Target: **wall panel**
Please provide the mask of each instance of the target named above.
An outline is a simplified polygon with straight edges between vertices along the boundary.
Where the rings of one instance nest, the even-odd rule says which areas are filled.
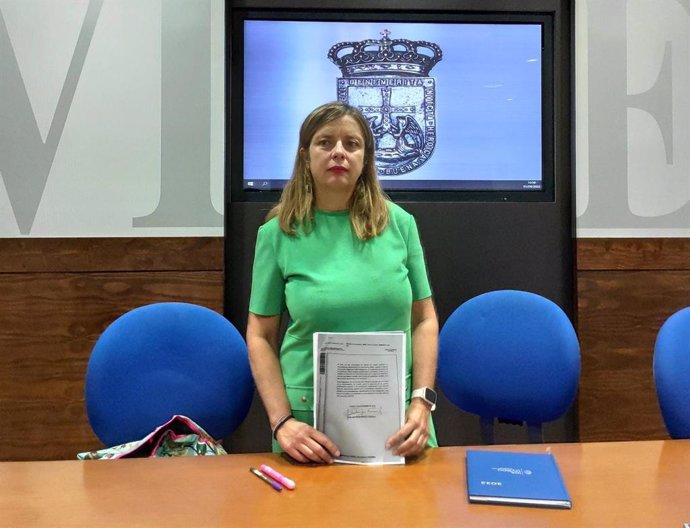
[[[136,239],[0,239],[0,376],[0,460],[69,459],[81,450],[100,447],[87,422],[83,398],[83,379],[90,350],[103,329],[126,310],[150,302],[176,300],[195,302],[222,312],[222,238]],[[583,442],[667,438],[656,399],[651,366],[654,341],[659,327],[670,314],[690,303],[690,239],[578,239],[578,333],[581,341],[583,365],[578,404],[579,437]],[[241,438],[265,435],[261,402],[255,400],[250,419],[242,426],[237,448],[244,449]],[[474,429],[463,432],[466,441],[475,435]],[[441,429],[449,427],[448,423],[438,423]]]
[[[102,447],[92,433],[87,421],[83,395],[85,371],[91,349],[103,329],[125,311],[151,302],[180,301],[198,303],[222,313],[223,280],[222,263],[222,238],[167,238],[137,239],[5,239],[0,241],[0,392],[0,460],[72,459],[78,451]]]
[[[582,350],[582,373],[579,396],[579,435],[581,441],[599,441],[667,438],[656,396],[652,370],[653,348],[659,328],[672,313],[690,304],[690,239],[578,239],[578,289],[578,329]]]

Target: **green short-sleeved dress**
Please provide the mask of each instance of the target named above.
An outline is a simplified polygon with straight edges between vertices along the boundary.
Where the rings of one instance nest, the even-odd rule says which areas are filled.
[[[288,236],[280,228],[276,217],[260,227],[257,239],[249,310],[258,315],[269,316],[280,315],[287,309],[290,319],[280,352],[280,363],[290,405],[296,418],[313,425],[313,382],[312,337],[314,332],[406,331],[407,337],[407,397],[409,402],[412,368],[411,331],[411,301],[430,297],[431,293],[415,218],[397,205],[389,203],[390,223],[380,235],[367,241],[358,240],[352,229],[348,211],[330,212],[316,211],[311,232]],[[437,446],[433,421],[428,446]]]

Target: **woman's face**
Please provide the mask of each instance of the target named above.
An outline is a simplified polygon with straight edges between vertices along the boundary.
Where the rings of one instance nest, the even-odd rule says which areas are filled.
[[[324,199],[340,198],[344,200],[341,206],[346,207],[363,169],[365,150],[364,136],[359,125],[355,119],[347,115],[332,121],[318,130],[312,138],[306,159],[308,163],[314,182],[317,204]]]

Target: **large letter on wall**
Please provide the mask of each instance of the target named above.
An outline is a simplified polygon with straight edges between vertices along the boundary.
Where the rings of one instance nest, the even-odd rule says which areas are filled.
[[[210,0],[167,0],[162,3],[162,41],[161,184],[160,199],[155,211],[147,216],[133,219],[133,227],[218,227],[223,225],[222,216],[212,206],[210,189],[211,79]]]
[[[687,39],[688,14],[690,3],[686,0],[590,0],[585,3],[588,15],[579,22],[587,24],[587,90],[588,107],[587,146],[577,145],[577,149],[587,147],[589,154],[588,165],[582,173],[588,173],[588,207],[577,220],[578,230],[620,230],[615,236],[640,233],[650,236],[649,229],[658,230],[660,236],[668,229],[690,229],[690,209],[688,187],[688,139],[690,135],[687,107],[687,91],[690,87],[688,64],[690,50]]]
[[[29,234],[34,221],[66,122],[102,5],[104,0],[90,0],[45,143],[42,139],[12,45],[2,12],[0,10],[0,170],[17,223],[21,234]]]

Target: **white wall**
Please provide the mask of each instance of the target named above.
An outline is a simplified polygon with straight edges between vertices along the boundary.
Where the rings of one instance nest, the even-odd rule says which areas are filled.
[[[224,9],[223,0],[0,0],[0,237],[175,236],[222,236],[224,139]],[[577,237],[690,236],[690,0],[576,0],[576,185]]]
[[[576,0],[576,185],[577,237],[690,237],[690,62],[690,0]]]
[[[223,0],[0,0],[0,233],[1,237],[44,237],[222,235],[224,140],[224,11]]]

